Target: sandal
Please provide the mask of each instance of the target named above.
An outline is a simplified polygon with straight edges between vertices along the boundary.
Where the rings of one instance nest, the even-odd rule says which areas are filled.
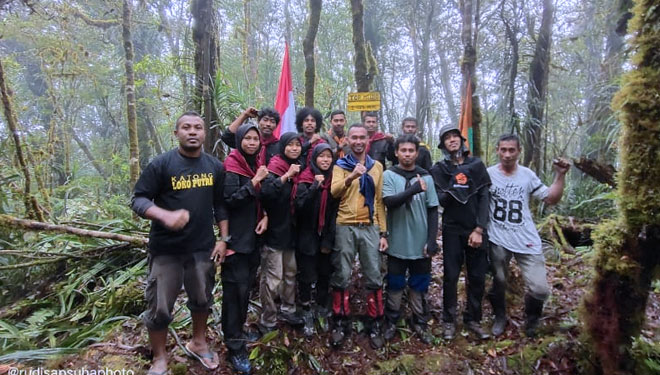
[[[197,353],[192,350],[187,346],[191,343],[187,343],[184,348],[185,348],[186,355],[199,361],[202,365],[204,367],[209,370],[213,370],[219,367],[219,358],[217,353],[211,351],[204,353]],[[215,365],[210,364],[214,363]]]

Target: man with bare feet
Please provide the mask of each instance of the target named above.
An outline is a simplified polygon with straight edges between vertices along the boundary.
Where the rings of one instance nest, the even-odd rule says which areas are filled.
[[[209,348],[206,338],[207,320],[213,300],[212,290],[215,282],[215,267],[212,259],[212,252],[224,251],[228,236],[227,213],[223,199],[224,167],[220,161],[202,150],[205,138],[204,120],[196,112],[186,112],[177,119],[174,132],[179,144],[177,148],[155,158],[143,172],[135,186],[131,206],[138,215],[152,221],[149,239],[149,273],[145,294],[148,306],[143,318],[148,330],[154,358],[148,375],[165,375],[168,371],[168,359],[166,347],[168,326],[173,319],[172,312],[182,284],[188,296],[187,304],[192,316],[192,340],[185,345],[186,354],[196,359],[206,368],[212,370],[219,366],[219,356]],[[213,227],[214,221],[218,224],[222,238],[216,242]]]

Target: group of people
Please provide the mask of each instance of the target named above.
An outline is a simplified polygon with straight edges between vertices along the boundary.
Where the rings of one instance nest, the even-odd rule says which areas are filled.
[[[500,163],[487,169],[483,162],[470,154],[457,127],[447,125],[440,130],[441,159],[432,165],[430,149],[417,138],[416,119],[404,118],[398,138],[378,131],[378,114],[364,113],[361,122],[346,127],[346,115],[339,110],[330,113],[330,129],[322,134],[323,117],[317,109],[305,107],[296,112],[296,131],[274,136],[280,117],[276,110],[247,108],[223,133],[220,139],[232,149],[223,162],[202,151],[206,133],[203,119],[196,112],[186,112],[177,119],[174,130],[179,146],[155,158],[143,172],[135,187],[131,206],[137,214],[152,221],[149,244],[149,273],[146,290],[147,309],[143,315],[154,355],[149,375],[167,374],[167,328],[172,319],[173,306],[183,284],[192,318],[192,339],[185,346],[186,353],[211,370],[219,365],[218,355],[209,348],[206,337],[208,313],[213,303],[216,264],[221,266],[222,300],[222,329],[229,362],[237,373],[251,373],[246,345],[284,323],[301,328],[304,336],[313,336],[327,321],[331,322],[330,344],[340,346],[351,333],[350,281],[357,254],[361,268],[366,299],[365,325],[371,346],[378,349],[395,336],[406,300],[412,313],[408,323],[422,342],[429,343],[434,339],[428,327],[430,316],[426,295],[431,281],[431,257],[438,252],[439,207],[442,211],[443,265],[443,338],[450,341],[456,335],[458,277],[464,263],[467,270],[467,306],[463,316],[465,328],[481,340],[491,336],[481,325],[481,306],[489,267],[494,279],[489,296],[495,317],[491,333],[497,337],[506,330],[505,290],[510,259],[515,256],[529,291],[525,298],[526,334],[534,336],[549,289],[540,239],[528,206],[531,196],[552,205],[560,200],[568,165],[562,161],[555,162],[556,178],[549,188],[531,171],[517,163],[522,148],[517,135],[502,135],[496,144]],[[261,267],[258,289],[261,308],[256,330],[245,328],[251,290],[257,287],[257,268]],[[386,254],[386,275],[381,272],[382,254]],[[217,223],[219,238],[214,235],[213,223]]]

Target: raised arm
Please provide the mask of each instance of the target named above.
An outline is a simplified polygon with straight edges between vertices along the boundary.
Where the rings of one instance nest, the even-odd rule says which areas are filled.
[[[571,166],[561,158],[554,163],[554,167],[556,174],[553,182],[548,190],[548,194],[544,201],[546,204],[551,205],[557,204],[560,200],[562,196],[565,183],[565,176]]]

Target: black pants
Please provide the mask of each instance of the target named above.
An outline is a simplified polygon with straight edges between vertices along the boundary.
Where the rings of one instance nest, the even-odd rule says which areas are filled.
[[[253,284],[256,277],[256,272],[260,262],[260,254],[258,250],[254,250],[251,254],[236,253],[227,257],[221,267],[221,276],[223,289],[222,310],[222,327],[225,343],[229,351],[237,352],[246,350],[246,341],[243,332],[243,328],[246,321],[250,289]]]
[[[315,255],[307,255],[297,251],[296,258],[298,269],[298,295],[300,303],[304,306],[310,306],[312,299],[312,285],[316,283],[316,296],[315,301],[317,305],[324,307],[328,307],[329,299],[329,280],[332,273],[332,265],[330,257],[331,253],[325,254],[319,252]]]
[[[457,305],[457,284],[463,263],[466,263],[467,273],[466,289],[467,295],[467,308],[464,314],[464,322],[474,321],[479,322],[482,316],[482,310],[481,306],[485,285],[485,278],[488,268],[488,255],[485,245],[478,249],[467,246],[469,236],[443,232],[443,262],[444,266],[443,289],[443,322],[455,322]],[[488,242],[484,235],[484,243]]]

